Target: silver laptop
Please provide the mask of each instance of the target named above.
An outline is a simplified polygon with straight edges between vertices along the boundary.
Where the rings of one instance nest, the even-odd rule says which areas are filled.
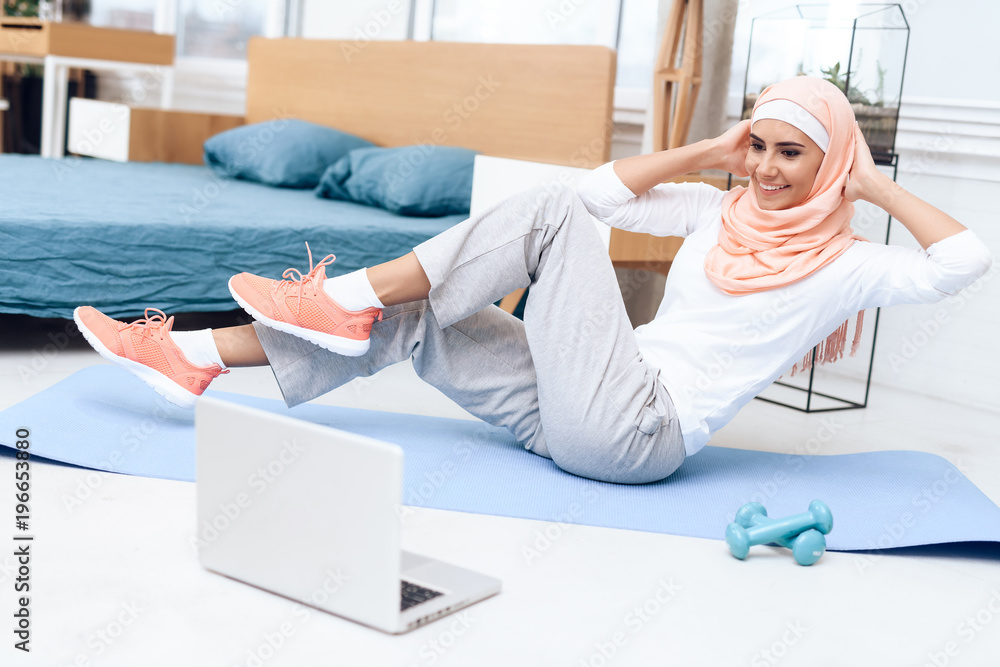
[[[197,472],[197,539],[200,561],[207,569],[389,633],[406,632],[499,592],[502,584],[497,579],[401,550],[400,540],[403,452],[397,445],[208,397],[199,400],[196,410]]]

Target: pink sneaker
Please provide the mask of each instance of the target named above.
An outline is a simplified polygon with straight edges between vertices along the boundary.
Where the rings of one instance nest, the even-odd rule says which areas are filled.
[[[146,308],[145,318],[129,323],[117,321],[89,306],[75,308],[74,320],[87,341],[106,359],[130,371],[171,402],[182,407],[193,408],[197,399],[218,375],[230,372],[215,364],[203,367],[192,365],[169,336],[175,318],[167,318],[161,310]]]
[[[350,311],[343,308],[324,291],[323,282],[326,278],[325,267],[335,261],[335,255],[329,255],[313,268],[312,255],[306,243],[310,264],[310,272],[303,276],[299,270],[291,268],[282,273],[285,280],[272,280],[244,272],[231,278],[228,284],[231,294],[244,310],[257,320],[272,328],[304,339],[333,352],[348,356],[360,356],[368,351],[370,331],[374,321],[382,319],[382,311],[374,307],[359,311]]]

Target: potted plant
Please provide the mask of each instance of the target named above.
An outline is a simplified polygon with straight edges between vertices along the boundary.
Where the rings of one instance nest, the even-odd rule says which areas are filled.
[[[890,159],[893,151],[899,102],[887,104],[884,98],[885,78],[887,70],[876,63],[878,81],[876,87],[866,93],[861,90],[857,83],[856,72],[841,72],[841,64],[839,61],[832,66],[821,70],[822,77],[844,91],[850,103],[874,158]]]

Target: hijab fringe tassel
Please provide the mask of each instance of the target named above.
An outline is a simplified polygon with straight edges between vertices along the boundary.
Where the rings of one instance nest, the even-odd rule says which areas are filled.
[[[832,363],[843,357],[846,343],[849,318],[822,342],[814,348],[809,350],[802,360],[794,365],[791,371],[791,376],[795,376],[797,372],[804,372],[812,368],[814,351],[817,364]],[[851,345],[850,356],[855,356],[858,350],[863,326],[863,310],[857,313],[854,338]]]

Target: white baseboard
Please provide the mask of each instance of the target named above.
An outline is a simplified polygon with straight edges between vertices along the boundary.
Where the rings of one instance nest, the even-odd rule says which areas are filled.
[[[1000,103],[969,100],[952,100],[941,98],[904,98],[902,102],[896,142],[900,171],[915,174],[923,174],[1000,182]]]

